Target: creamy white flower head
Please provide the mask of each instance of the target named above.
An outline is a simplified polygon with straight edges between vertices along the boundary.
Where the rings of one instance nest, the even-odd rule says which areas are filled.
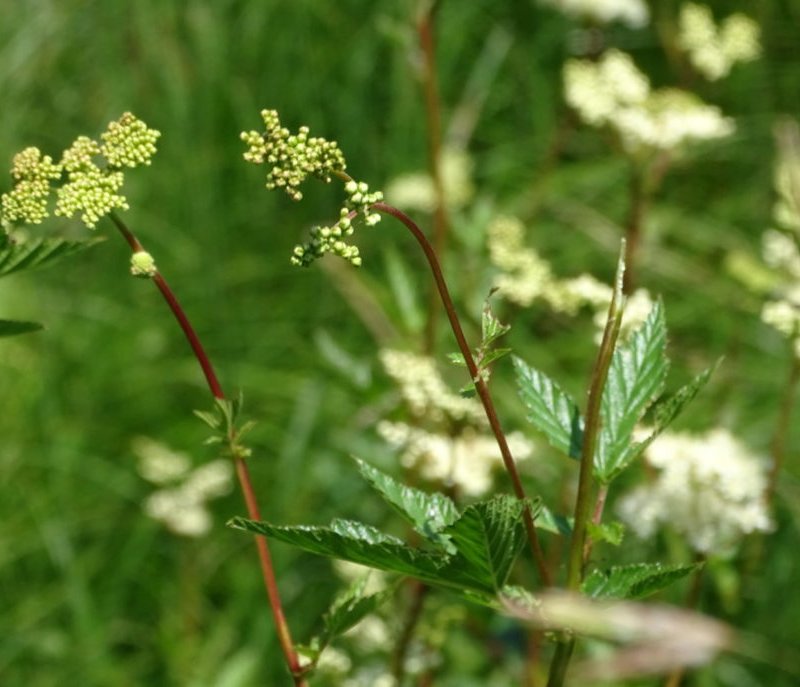
[[[190,456],[173,450],[161,443],[145,437],[139,437],[133,441],[133,449],[139,459],[138,468],[141,475],[149,481],[161,487],[145,498],[144,509],[147,515],[163,524],[175,534],[190,537],[199,537],[208,533],[212,525],[211,515],[206,505],[207,501],[229,493],[233,484],[233,468],[230,461],[221,459],[212,461],[192,470]]]
[[[690,93],[674,89],[663,89],[653,92],[646,77],[638,70],[629,56],[616,50],[609,50],[596,62],[585,60],[570,60],[564,66],[565,97],[568,104],[575,109],[583,120],[592,126],[607,126],[617,134],[624,148],[631,153],[674,150],[694,141],[715,139],[729,135],[735,130],[732,120],[723,116],[718,108],[706,104]]]
[[[495,279],[494,286],[501,296],[519,305],[528,306],[541,297],[552,288],[554,278],[549,264],[540,257],[537,252],[524,244],[524,225],[517,218],[509,216],[499,216],[492,221],[487,228],[488,244],[491,262],[502,271]]]
[[[486,420],[481,405],[476,400],[464,398],[449,389],[439,373],[433,359],[408,352],[389,349],[382,349],[379,356],[386,371],[397,383],[404,399],[414,414],[436,422],[448,419],[456,421],[466,420],[475,423],[485,424]]]
[[[759,26],[751,19],[739,13],[729,16],[719,27],[715,24],[710,7],[687,2],[681,9],[679,20],[679,30],[678,43],[682,49],[686,51],[693,66],[709,80],[716,80],[727,75],[735,63],[752,61],[758,58],[761,52]]]
[[[584,121],[595,126],[607,124],[622,107],[640,105],[646,101],[650,93],[650,86],[648,78],[638,70],[629,55],[613,49],[608,51],[596,63],[588,60],[570,59],[564,66],[565,97],[568,104],[576,110]]]
[[[138,459],[137,467],[141,476],[154,484],[161,485],[178,480],[187,474],[191,467],[191,461],[188,455],[174,450],[162,443],[147,437],[136,437],[132,443],[132,449]]]
[[[426,431],[403,423],[383,421],[377,427],[378,434],[391,445],[401,450],[401,463],[406,467],[417,470],[421,476],[427,480],[455,485],[468,496],[481,496],[491,489],[494,472],[502,467],[503,463],[495,438],[489,434],[481,433],[471,428],[465,428],[458,435],[453,437]],[[517,460],[527,460],[533,453],[533,445],[518,432],[512,432],[507,437],[510,450]]]
[[[780,270],[790,277],[800,280],[800,252],[793,237],[777,230],[769,229],[762,234],[762,256],[766,264],[770,267]]]
[[[660,526],[668,525],[685,537],[694,550],[706,554],[727,552],[743,535],[757,531],[766,532],[771,530],[772,522],[767,511],[764,495],[767,482],[765,462],[750,453],[747,448],[725,429],[716,429],[702,436],[666,432],[647,449],[646,460],[660,472],[651,484],[635,488],[618,502],[619,515],[637,535],[643,538],[652,536]]]
[[[202,502],[198,502],[180,488],[174,489],[162,489],[155,492],[146,499],[144,509],[148,516],[163,523],[169,530],[178,535],[195,538],[203,536],[210,531],[212,523],[210,514]]]
[[[558,9],[568,15],[597,21],[603,23],[618,21],[622,22],[633,28],[639,28],[645,26],[649,21],[649,9],[643,0],[540,0],[541,3]]]
[[[444,193],[448,206],[453,209],[461,208],[469,202],[474,194],[475,188],[472,180],[473,162],[469,155],[462,150],[445,147],[442,152],[441,171]],[[385,196],[396,207],[427,212],[434,212],[436,205],[436,194],[431,176],[424,172],[415,172],[398,176],[387,185]]]

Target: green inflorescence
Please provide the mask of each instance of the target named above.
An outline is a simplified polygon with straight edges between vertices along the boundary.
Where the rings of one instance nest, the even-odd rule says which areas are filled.
[[[112,121],[101,136],[102,144],[86,136],[80,136],[63,152],[61,160],[57,165],[49,156],[43,156],[38,148],[27,148],[15,156],[11,172],[15,184],[13,189],[2,196],[2,213],[4,226],[14,222],[37,224],[50,215],[48,203],[55,182],[62,180],[66,173],[66,181],[55,187],[56,199],[54,214],[69,217],[80,214],[80,220],[90,228],[94,228],[100,219],[115,209],[128,209],[127,199],[119,193],[124,183],[124,168],[133,168],[139,165],[149,165],[156,150],[155,144],[160,134],[130,113],[125,113],[116,121]]]
[[[269,190],[281,188],[295,201],[302,199],[301,185],[310,175],[327,183],[335,176],[346,178],[345,189],[347,196],[339,214],[339,220],[331,226],[316,226],[312,228],[310,240],[294,247],[291,259],[292,265],[307,266],[326,253],[338,255],[358,267],[361,263],[361,257],[357,246],[348,243],[346,239],[354,234],[354,219],[360,216],[369,227],[380,221],[380,216],[369,208],[383,199],[382,192],[370,192],[367,184],[349,179],[345,173],[346,163],[338,144],[319,137],[310,137],[308,127],[301,127],[295,135],[282,125],[276,110],[263,110],[261,114],[265,127],[263,132],[251,131],[242,133],[241,138],[248,146],[244,159],[255,164],[265,164],[268,168],[266,186]]]

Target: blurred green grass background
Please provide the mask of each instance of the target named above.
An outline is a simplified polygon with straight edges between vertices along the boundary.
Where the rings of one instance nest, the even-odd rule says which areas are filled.
[[[300,205],[264,191],[262,171],[242,163],[239,131],[260,126],[259,109],[277,108],[287,126],[309,125],[315,133],[339,140],[354,174],[378,188],[398,174],[426,167],[425,130],[412,2],[351,0],[239,1],[0,0],[0,161],[31,144],[55,155],[79,134],[95,135],[127,109],[163,133],[154,165],[128,175],[129,223],[154,255],[195,323],[228,390],[244,390],[247,414],[259,420],[251,466],[266,518],[281,522],[326,522],[333,514],[378,522],[384,511],[364,494],[347,453],[383,452],[368,426],[390,389],[375,360],[375,342],[319,268],[300,273],[287,262],[290,250],[310,222],[327,221],[336,201],[329,188],[312,189]],[[193,453],[197,464],[213,455],[191,410],[211,405],[194,361],[153,287],[127,278],[127,248],[105,227],[109,241],[53,269],[6,279],[0,285],[2,316],[45,321],[44,333],[0,341],[0,680],[3,687],[287,684],[249,539],[222,527],[225,519],[243,511],[237,493],[213,504],[217,528],[199,542],[180,540],[143,515],[141,503],[151,488],[137,474],[130,440],[144,434]],[[712,2],[723,14],[738,8],[757,18],[764,30],[765,57],[701,93],[737,120],[737,134],[671,174],[653,210],[640,271],[642,284],[665,297],[677,385],[722,354],[727,361],[682,427],[700,430],[719,422],[732,426],[754,449],[766,452],[789,359],[783,340],[758,322],[759,303],[722,269],[728,250],[757,251],[761,232],[769,225],[772,200],[772,126],[778,114],[800,115],[800,2],[762,0],[746,3]],[[445,123],[459,101],[494,30],[508,40],[508,52],[488,88],[470,146],[481,196],[490,208],[519,213],[532,229],[528,239],[565,275],[590,272],[609,279],[626,202],[625,171],[596,132],[579,128],[553,158],[564,115],[560,74],[574,24],[530,0],[442,2],[437,19],[437,54]],[[800,467],[794,449],[787,470],[768,567],[737,608],[711,598],[722,614],[751,631],[797,647],[800,600],[794,590]],[[510,341],[519,352],[580,396],[593,355],[589,328],[539,311],[518,314]],[[328,563],[276,546],[274,554],[293,632],[306,638],[334,590]],[[388,242],[405,257],[425,294],[427,279],[405,236],[389,224],[361,237],[365,280],[385,302],[392,301],[382,273]],[[673,81],[653,28],[640,31],[609,29],[609,42],[631,52],[657,85]],[[481,303],[466,298],[481,255],[463,232],[444,262],[460,268],[453,282],[474,322]],[[322,332],[371,372],[362,382],[332,367],[319,348]],[[731,667],[728,685],[794,684],[767,666]],[[524,426],[507,368],[497,374],[508,425]],[[655,16],[676,11],[678,3],[662,2]],[[453,348],[441,328],[440,354]],[[75,223],[61,221],[57,229],[75,233]]]

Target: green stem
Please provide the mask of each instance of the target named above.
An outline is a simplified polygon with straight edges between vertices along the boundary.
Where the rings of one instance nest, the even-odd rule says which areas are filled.
[[[283,610],[267,539],[262,535],[256,535],[255,539],[264,583],[282,651],[296,687],[306,687],[307,683],[303,676],[303,670],[300,664]],[[226,398],[213,366],[201,342],[177,298],[160,272],[156,272],[152,279],[181,327],[204,374],[211,394],[217,399]],[[234,461],[238,480],[243,494],[249,517],[255,520],[261,520],[259,507],[246,462],[240,455],[234,455]],[[117,215],[113,213],[109,216],[134,253],[145,250],[139,240],[121,220]]]
[[[459,348],[463,356],[501,453],[505,468],[511,479],[515,495],[524,502],[523,518],[527,532],[530,545],[542,582],[547,586],[551,586],[551,579],[537,535],[530,506],[515,463],[497,415],[488,387],[479,372],[471,350],[466,340],[436,254],[433,247],[419,227],[406,214],[394,207],[382,202],[370,206],[375,210],[395,217],[410,231],[421,247],[429,264],[434,280]]]
[[[589,387],[579,474],[578,492],[575,505],[573,530],[570,542],[566,588],[574,593],[579,591],[583,573],[587,526],[592,508],[593,468],[597,439],[601,425],[601,409],[603,392],[621,324],[622,314],[622,287],[625,264],[623,260],[615,280],[615,285],[601,344],[599,348]],[[547,687],[562,687],[575,644],[575,636],[563,637],[557,647],[551,667]]]

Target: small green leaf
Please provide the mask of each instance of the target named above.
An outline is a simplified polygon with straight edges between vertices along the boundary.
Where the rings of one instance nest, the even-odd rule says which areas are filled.
[[[425,320],[424,312],[419,303],[418,290],[418,281],[413,273],[408,268],[402,257],[394,247],[386,248],[384,255],[385,263],[385,273],[401,318],[407,330],[411,332],[421,331]]]
[[[543,505],[535,520],[535,526],[539,529],[564,536],[571,536],[573,527],[574,518],[554,513]]]
[[[15,272],[47,266],[58,260],[91,247],[104,239],[100,237],[84,240],[69,240],[58,238],[33,239],[19,243],[8,241],[0,250],[0,276],[4,276]]]
[[[329,644],[376,610],[383,603],[388,599],[393,590],[389,589],[367,596],[363,594],[369,575],[365,575],[336,596],[328,609],[322,616],[323,628],[319,635],[313,637],[307,645],[302,645],[298,647],[301,653],[309,657],[313,665],[317,663],[320,655]]]
[[[461,517],[443,532],[452,539],[458,554],[452,558],[443,572],[462,582],[464,586],[483,591],[498,592],[504,585],[513,564],[525,542],[524,525],[522,519],[524,503],[515,497],[504,495],[468,506]],[[533,510],[534,517],[539,507],[538,502]]]
[[[441,535],[441,531],[459,518],[459,513],[453,501],[443,494],[436,493],[430,494],[402,484],[376,468],[356,458],[360,472],[370,485],[412,525],[416,531],[430,541],[442,546],[451,553],[455,552],[447,539]]]
[[[625,528],[621,522],[613,521],[614,522],[597,524],[591,523],[587,523],[587,531],[592,540],[596,542],[606,542],[615,546],[620,546],[624,538]]]
[[[501,358],[511,353],[512,349],[510,348],[498,348],[487,351],[479,361],[479,367],[484,368]]]
[[[668,362],[665,355],[666,343],[666,325],[662,306],[659,300],[654,306],[647,319],[626,344],[618,347],[614,352],[602,398],[602,424],[594,466],[596,478],[606,484],[622,470],[622,463],[629,459],[628,452],[634,427],[648,408],[662,391],[668,368]]]
[[[487,297],[482,313],[482,339],[481,348],[486,348],[497,339],[502,336],[510,330],[510,325],[502,324],[495,316],[492,311],[489,299]]]
[[[466,362],[464,358],[462,353],[458,352],[452,352],[447,354],[447,359],[453,364],[462,367],[466,367]]]
[[[667,565],[659,563],[640,563],[613,567],[607,570],[594,570],[587,576],[582,585],[582,592],[593,598],[641,599],[651,595],[665,588],[674,582],[687,576],[702,567],[702,563],[682,565]]]
[[[28,321],[21,321],[0,319],[0,337],[9,337],[40,330],[43,329],[43,325],[39,323]]]
[[[583,439],[583,422],[578,407],[561,388],[544,374],[529,366],[517,357],[513,358],[519,394],[529,411],[527,419],[544,434],[550,444],[571,458],[579,458]]]

